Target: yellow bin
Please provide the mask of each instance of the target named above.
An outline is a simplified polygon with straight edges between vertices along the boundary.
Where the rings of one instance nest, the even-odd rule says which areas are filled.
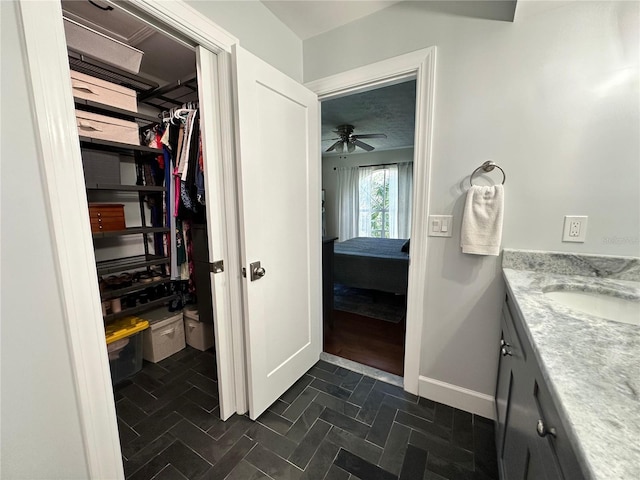
[[[112,323],[105,328],[105,335],[111,372],[112,382],[115,385],[138,372],[142,369],[143,349],[142,336],[141,332],[149,327],[149,322],[145,320],[135,317],[126,317]]]

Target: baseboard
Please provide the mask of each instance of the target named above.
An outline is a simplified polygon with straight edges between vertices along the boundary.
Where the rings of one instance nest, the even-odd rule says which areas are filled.
[[[490,419],[495,420],[495,400],[493,396],[488,395],[424,376],[419,376],[419,396],[441,403]]]

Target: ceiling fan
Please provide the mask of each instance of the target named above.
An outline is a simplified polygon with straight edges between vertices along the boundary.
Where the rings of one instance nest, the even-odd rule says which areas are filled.
[[[362,138],[387,138],[386,134],[353,134],[354,126],[345,124],[338,126],[334,133],[338,134],[340,137],[331,140],[338,140],[328,148],[325,152],[335,151],[339,153],[343,153],[346,144],[347,153],[352,153],[356,148],[357,146],[369,152],[370,151],[374,150],[374,147],[361,141]]]

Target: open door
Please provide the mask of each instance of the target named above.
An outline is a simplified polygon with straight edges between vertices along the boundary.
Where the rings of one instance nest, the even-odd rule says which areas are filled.
[[[319,130],[319,109],[317,95],[243,49],[234,48],[237,113],[239,198],[241,212],[242,264],[246,270],[244,296],[249,412],[250,418],[255,419],[311,367],[318,360],[321,349],[321,179]]]

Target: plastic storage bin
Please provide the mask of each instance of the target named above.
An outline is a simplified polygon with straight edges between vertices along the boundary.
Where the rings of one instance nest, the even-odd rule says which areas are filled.
[[[148,321],[135,317],[127,317],[110,324],[105,329],[105,333],[112,383],[116,385],[141,370],[143,357],[142,332],[149,327]]]
[[[197,310],[184,310],[184,324],[186,339],[186,343],[190,346],[199,350],[204,351],[214,346],[214,338],[213,325],[210,323],[204,323],[199,321],[199,315]]]
[[[143,339],[143,358],[148,361],[156,363],[182,350],[186,347],[183,317],[182,312],[170,312],[165,307],[147,312],[140,316],[149,321],[149,328],[144,332]]]

